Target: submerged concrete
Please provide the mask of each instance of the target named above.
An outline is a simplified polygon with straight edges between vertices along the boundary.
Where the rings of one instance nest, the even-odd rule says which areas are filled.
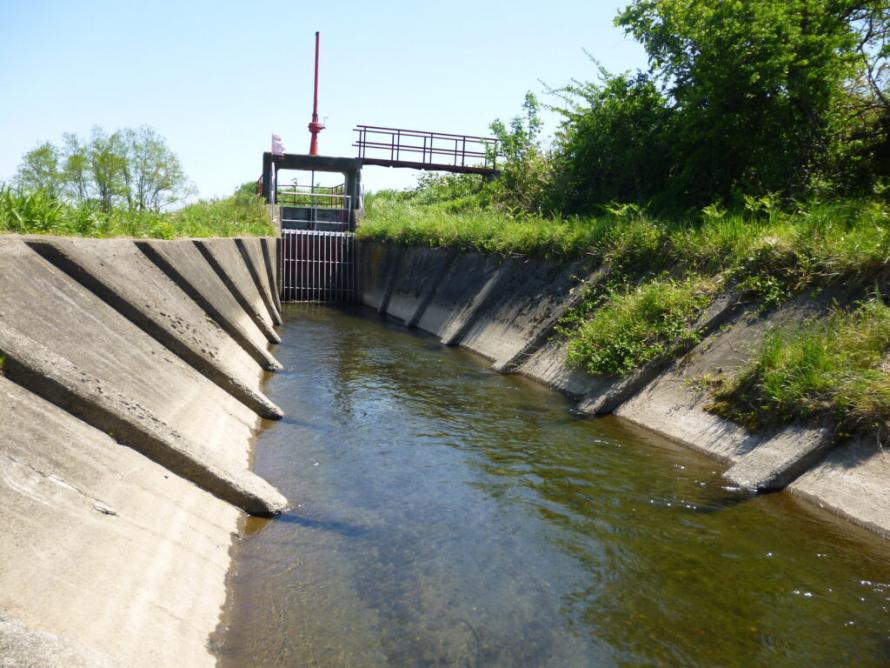
[[[833,438],[823,430],[792,426],[771,434],[754,433],[707,410],[711,396],[706,385],[720,376],[737,373],[752,357],[765,333],[775,325],[824,316],[831,301],[849,298],[841,293],[806,295],[764,316],[744,309],[733,294],[719,295],[697,325],[701,341],[682,352],[678,360],[653,362],[625,379],[592,376],[569,366],[566,342],[554,330],[560,318],[574,305],[585,283],[594,284],[608,268],[592,271],[581,264],[565,266],[478,253],[362,242],[359,249],[362,275],[361,298],[366,305],[437,336],[446,344],[465,346],[491,359],[494,370],[525,374],[580,400],[578,410],[596,415],[614,413],[630,421],[709,454],[728,464],[727,483],[754,491],[775,491],[789,486],[790,491],[890,537],[890,469],[883,456],[860,443],[852,447],[833,448]]]
[[[232,538],[244,511],[265,516],[283,511],[289,503],[275,488],[248,470],[250,447],[262,417],[281,417],[281,411],[258,389],[263,370],[281,368],[265,348],[266,338],[191,240],[161,243],[153,253],[154,242],[107,240],[0,237],[0,512],[4,517],[0,546],[0,664],[13,657],[18,665],[213,665],[207,640],[219,623]],[[232,275],[249,278],[264,309],[275,277],[260,245],[247,240],[245,254],[233,240],[213,241],[225,263],[239,261]]]

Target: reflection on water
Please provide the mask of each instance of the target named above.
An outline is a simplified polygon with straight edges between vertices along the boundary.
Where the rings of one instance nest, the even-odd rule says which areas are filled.
[[[296,503],[291,512],[272,521],[250,521],[237,553],[229,625],[219,655],[222,666],[581,666],[618,664],[773,665],[886,665],[890,660],[890,568],[887,544],[782,495],[748,498],[723,489],[715,463],[614,419],[579,419],[562,397],[521,378],[490,373],[484,360],[367,316],[324,309],[293,307],[276,355],[287,368],[269,381],[265,390],[289,417],[268,427],[258,441],[255,468]]]

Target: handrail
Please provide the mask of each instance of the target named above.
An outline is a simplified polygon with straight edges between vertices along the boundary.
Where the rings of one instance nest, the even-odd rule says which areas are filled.
[[[361,129],[382,130],[380,131],[392,132],[394,131],[405,135],[413,133],[419,136],[434,135],[439,137],[456,138],[463,138],[487,142],[497,142],[497,138],[489,137],[468,135],[462,134],[444,133],[432,131],[413,130],[409,129],[357,124],[355,130]]]
[[[357,125],[353,130],[358,133],[357,141],[352,145],[358,149],[358,158],[380,164],[388,164],[392,166],[418,166],[422,168],[452,168],[456,171],[478,171],[484,173],[495,173],[498,141],[496,138],[364,125]],[[402,153],[413,154],[421,154],[419,163],[412,160],[403,159]],[[472,162],[482,160],[482,166],[467,165],[468,161]],[[452,158],[441,162],[433,162],[440,157]],[[379,157],[380,152],[389,153],[388,157]],[[415,141],[403,144],[403,138]],[[423,139],[422,144],[416,143],[416,139]],[[373,155],[368,156],[369,149]]]
[[[338,209],[349,210],[352,197],[345,194],[345,186],[341,185],[329,187],[315,186],[281,185],[276,189],[275,198],[276,203],[285,206],[308,206],[316,208]]]

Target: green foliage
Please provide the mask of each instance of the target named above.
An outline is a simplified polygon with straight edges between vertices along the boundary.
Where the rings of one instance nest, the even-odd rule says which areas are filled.
[[[158,238],[251,235],[269,235],[275,232],[261,197],[239,190],[232,197],[216,200],[200,201],[173,212],[131,211],[117,207],[105,212],[98,203],[90,201],[79,204],[70,204],[59,200],[44,191],[27,192],[17,188],[0,185],[0,233],[46,234],[102,237],[120,236]]]
[[[712,409],[721,414],[754,427],[802,419],[830,420],[845,430],[878,430],[886,435],[890,419],[890,377],[887,354],[890,349],[890,309],[878,295],[858,305],[852,312],[837,310],[824,321],[809,321],[802,326],[770,332],[751,366],[718,393]]]
[[[55,199],[79,206],[96,206],[106,213],[124,207],[131,212],[160,211],[170,205],[180,202],[192,192],[179,160],[156,131],[148,127],[118,130],[110,135],[97,126],[88,140],[82,140],[74,134],[64,134],[62,146],[57,147],[47,142],[24,155],[15,179],[16,184],[24,191],[33,192],[40,191]]]
[[[365,197],[366,217],[356,232],[360,239],[376,239],[404,245],[440,246],[502,254],[520,253],[536,257],[557,259],[575,256],[587,246],[592,230],[586,223],[576,219],[544,219],[533,216],[515,216],[496,208],[466,208],[454,213],[451,203],[418,204],[404,193],[383,192]]]
[[[847,15],[853,3],[834,0],[754,0],[730,3],[723,0],[637,0],[620,13],[615,22],[640,41],[646,49],[654,72],[664,81],[672,102],[675,165],[670,192],[694,205],[718,198],[728,201],[735,193],[800,193],[825,154],[829,114],[845,97],[844,84],[857,74],[857,34]]]
[[[512,119],[508,128],[500,119],[493,120],[490,129],[499,141],[499,152],[506,162],[501,165],[502,172],[496,183],[495,201],[509,211],[541,213],[548,208],[551,165],[540,144],[539,137],[542,125],[540,118],[540,105],[534,94],[527,92],[523,104],[523,114]]]
[[[778,205],[794,197],[831,194],[865,195],[890,178],[890,66],[890,0],[809,0],[728,2],[724,0],[635,0],[617,16],[615,23],[641,42],[649,55],[650,69],[644,73],[613,75],[600,68],[598,82],[572,82],[557,92],[565,103],[549,166],[535,168],[547,176],[536,198],[547,205],[540,210],[589,215],[611,202],[632,202],[674,214],[713,203],[741,205],[745,197],[771,197]]]
[[[24,189],[41,191],[53,198],[58,198],[62,193],[62,182],[59,150],[49,142],[45,142],[25,154],[20,165],[16,179]]]
[[[625,291],[609,291],[591,319],[584,322],[573,334],[569,342],[568,357],[570,364],[595,375],[623,376],[652,360],[671,356],[676,351],[697,338],[693,325],[709,302],[716,289],[715,282],[699,277],[691,277],[681,281],[656,279]]]
[[[673,144],[671,111],[650,77],[643,74],[632,76],[612,76],[600,67],[600,83],[575,82],[561,91],[569,106],[559,109],[564,119],[557,137],[557,148],[553,161],[552,197],[562,211],[577,213],[591,212],[610,202],[649,202],[662,194],[672,166],[670,159]]]

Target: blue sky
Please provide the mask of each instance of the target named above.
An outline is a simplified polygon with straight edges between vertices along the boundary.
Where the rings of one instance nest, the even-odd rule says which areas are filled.
[[[319,138],[321,154],[351,156],[355,123],[484,135],[494,117],[506,120],[519,113],[525,91],[543,92],[542,82],[556,88],[574,78],[591,80],[597,74],[585,50],[613,72],[645,67],[645,52],[611,23],[618,9],[629,1],[541,1],[361,2],[291,2],[287,3],[78,1],[70,2],[0,0],[0,181],[12,177],[23,153],[45,140],[60,142],[63,131],[86,135],[94,124],[109,130],[149,125],[165,137],[203,197],[227,195],[240,183],[258,178],[272,131],[282,135],[288,152],[308,152],[314,30],[321,31],[320,113],[328,125]],[[413,183],[416,174],[403,170],[366,168],[365,188],[404,187]],[[555,120],[548,115],[545,130],[552,132]]]

